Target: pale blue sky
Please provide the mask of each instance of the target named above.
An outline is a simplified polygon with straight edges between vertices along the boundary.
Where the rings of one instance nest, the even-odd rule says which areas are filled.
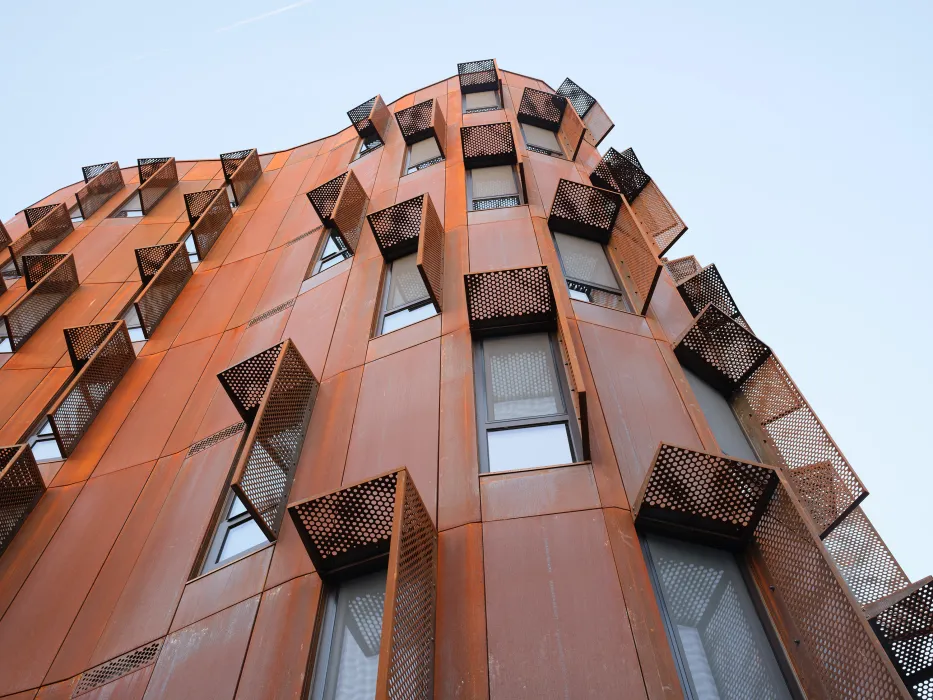
[[[33,2],[5,2],[0,10],[4,163],[0,171],[0,217],[6,219],[58,187],[79,179],[81,165],[116,159],[127,165],[139,157],[205,158],[245,146],[274,151],[318,138],[347,126],[346,111],[378,92],[386,101],[455,73],[457,61],[496,57],[502,67],[544,79],[556,87],[568,74],[598,99],[617,124],[603,146],[632,147],[691,228],[671,252],[717,263],[743,312],[760,336],[775,349],[872,493],[864,507],[912,579],[933,572],[933,549],[928,536],[933,478],[927,398],[933,394],[928,354],[932,345],[927,277],[933,250],[928,206],[933,178],[931,3],[927,2],[554,2],[382,3],[268,0]]]

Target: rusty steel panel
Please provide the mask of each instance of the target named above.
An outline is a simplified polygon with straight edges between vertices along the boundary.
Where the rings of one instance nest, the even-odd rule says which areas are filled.
[[[622,203],[611,232],[607,249],[622,263],[627,274],[622,277],[637,314],[646,315],[661,273],[662,266],[655,248],[635,220],[626,204]],[[621,296],[610,297],[612,303],[606,305],[611,306],[622,303]]]
[[[500,165],[516,164],[518,161],[511,123],[507,122],[461,127],[460,131],[464,165],[467,169]]]
[[[235,201],[238,207],[242,203],[262,174],[262,169],[256,148],[221,154],[220,158],[225,180],[231,187]]]
[[[79,286],[79,282],[73,254],[24,255],[22,259],[25,269],[27,292],[11,305],[0,319],[6,326],[7,334],[14,352],[20,348],[32,335]]]
[[[347,112],[351,122],[361,137],[365,138],[375,136],[384,142],[389,118],[389,110],[379,94]]]
[[[419,234],[416,263],[428,291],[438,310],[443,310],[444,270],[445,262],[445,231],[429,194],[425,193],[424,198],[423,209],[421,217],[421,230]]]
[[[93,214],[115,194],[123,188],[124,184],[123,176],[118,162],[113,162],[83,167],[82,172],[86,185],[76,193],[76,198],[82,217],[86,219]]]
[[[369,199],[354,171],[347,172],[306,193],[309,200],[324,225],[335,227],[351,252],[355,253],[362,230],[363,222]]]
[[[9,245],[10,253],[18,272],[24,275],[23,256],[44,254],[49,252],[74,230],[68,210],[64,203],[54,205],[24,209],[29,228],[22,236]]]
[[[48,411],[49,420],[62,455],[66,457],[70,455],[135,359],[135,355],[125,322],[121,321],[64,329],[68,352],[76,373]]]
[[[192,266],[183,242],[136,249],[135,252],[143,288],[134,303],[145,337],[149,338],[184,288],[193,273]]]
[[[561,178],[559,182],[549,212],[548,225],[552,230],[593,240],[605,244],[609,242],[621,205],[621,197],[615,192],[578,183]]]
[[[178,184],[178,177],[175,158],[150,158],[148,159],[138,159],[138,168],[140,185],[138,189],[143,215],[150,213],[153,209],[169,190]]]
[[[217,241],[226,225],[232,218],[233,214],[227,194],[224,188],[185,194],[184,198],[189,220],[192,225],[190,230],[199,258],[203,260]]]
[[[468,274],[464,276],[468,315],[471,332],[486,332],[504,329],[529,328],[554,329],[557,323],[557,309],[547,266],[526,267]]]
[[[249,428],[235,465],[231,485],[269,539],[275,540],[286,506],[286,502],[320,385],[291,340],[286,340],[219,373],[218,378]]]
[[[903,597],[899,596],[884,608],[869,617],[869,622],[898,672],[916,700],[929,700],[933,695],[933,579],[927,578],[906,588]]]
[[[404,468],[330,493],[290,505],[288,509],[316,570],[323,578],[378,556],[388,556],[388,571],[376,695],[377,700],[392,698],[427,700],[433,696],[434,644],[437,597],[438,536],[430,516],[407,470]]]
[[[709,304],[714,304],[747,330],[751,330],[730,293],[715,264],[711,264],[690,275],[677,280],[677,289],[689,310],[695,317]],[[688,263],[680,266],[682,271],[688,267]]]
[[[479,92],[501,89],[501,77],[495,59],[482,60],[458,63],[458,78],[462,93]]]
[[[405,141],[409,145],[432,137],[436,137],[442,156],[446,153],[446,123],[440,108],[439,100],[432,98],[395,113],[395,117]]]
[[[678,537],[740,550],[749,543],[779,480],[775,470],[766,466],[729,457],[702,452],[662,443],[659,447],[652,466],[633,508],[638,526]]]
[[[567,99],[561,95],[541,91],[525,86],[516,115],[518,121],[526,123],[556,132],[560,126],[567,103]]]
[[[7,447],[0,447],[0,556],[4,552],[25,520],[36,504],[46,488],[31,449],[26,443]]]

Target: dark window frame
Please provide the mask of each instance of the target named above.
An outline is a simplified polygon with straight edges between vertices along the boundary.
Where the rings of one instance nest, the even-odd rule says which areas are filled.
[[[338,230],[328,227],[323,230],[319,244],[314,256],[313,261],[309,268],[310,273],[306,275],[305,280],[323,272],[353,257],[353,253],[349,248]],[[338,248],[337,252],[324,256],[328,243],[332,238]]]
[[[491,92],[495,93],[497,105],[494,107],[485,107],[481,108],[467,109],[466,104],[467,102],[466,95],[463,95],[462,104],[462,114],[473,114],[501,110],[504,108],[502,95],[500,90],[498,87],[492,90],[484,90],[478,92]]]
[[[198,576],[204,575],[250,555],[270,545],[273,541],[260,542],[225,559],[218,560],[231,530],[254,519],[247,509],[233,516],[228,516],[237,497],[228,483],[222,505],[214,520],[208,545],[203,560],[199,569]]]
[[[376,150],[377,150],[385,145],[381,137],[378,135],[367,137],[360,137],[355,150],[355,155],[351,162],[355,161]]]
[[[554,152],[548,149],[530,143],[525,133],[525,124],[519,121],[519,126],[526,149],[531,152],[551,157],[565,160],[569,160],[558,137],[557,132],[553,132],[560,151],[561,152]],[[537,127],[545,131],[551,131],[541,127]]]
[[[110,214],[108,218],[142,218],[146,215],[143,210],[141,197],[139,189],[137,189],[129,196]],[[126,207],[135,197],[140,207],[132,209],[126,209]],[[130,216],[129,212],[139,212],[139,214]]]
[[[473,367],[478,449],[480,473],[504,473],[529,469],[541,469],[556,466],[563,463],[491,472],[489,460],[488,433],[515,428],[565,424],[568,432],[568,443],[571,454],[571,463],[576,463],[582,460],[583,451],[582,440],[572,399],[572,395],[556,332],[552,331],[536,331],[532,333],[546,333],[564,410],[563,412],[549,415],[494,421],[488,416],[487,389],[487,376],[485,358],[484,341],[490,339],[522,335],[527,333],[514,333],[495,335],[474,339],[473,344]]]
[[[80,207],[77,203],[72,207],[68,211],[71,220],[73,224],[77,224],[83,222],[85,219]]]
[[[724,551],[734,557],[746,589],[790,695],[795,700],[807,700],[788,653],[778,634],[775,621],[764,600],[759,583],[753,573],[752,565],[747,554],[733,552],[704,543],[703,546]],[[685,700],[697,700],[696,692],[690,679],[685,652],[682,646],[661,587],[660,577],[653,558],[645,532],[639,529],[638,538],[649,579],[675,665]],[[692,545],[696,544],[686,540],[666,535],[660,536]]]
[[[403,176],[411,174],[428,168],[432,166],[445,161],[445,157],[435,136],[427,137],[434,141],[438,151],[439,155],[417,164],[411,165],[411,159],[412,147],[416,144],[407,144],[406,146]]]
[[[199,256],[193,235],[189,229],[183,241],[188,258],[193,270],[196,269],[202,260]],[[189,240],[190,242],[190,248],[189,245]]]
[[[2,275],[3,279],[13,282],[20,279],[22,276],[19,272],[14,261],[11,256],[10,260],[3,264],[2,268],[0,268],[0,275]]]
[[[36,458],[37,463],[49,463],[64,460],[65,456],[61,454],[61,450],[58,446],[50,420],[48,416],[43,416],[36,427],[29,436],[26,441],[32,450],[37,443],[51,443],[55,445],[58,452],[58,457]]]
[[[425,296],[411,302],[407,305],[390,310],[387,310],[391,283],[392,267],[398,261],[411,256],[416,256],[417,252],[403,256],[385,264],[384,268],[377,322],[375,328],[376,332],[374,337],[385,335],[432,318],[440,313],[425,285]],[[413,311],[428,305],[433,306],[434,314],[427,318],[418,320],[387,332],[383,330],[386,318],[405,311]]]
[[[551,236],[568,290],[587,295],[587,299],[581,299],[571,296],[572,300],[603,306],[607,305],[594,301],[590,296],[593,290],[621,298],[627,312],[635,313],[634,306],[626,288],[622,282],[621,275],[607,249],[606,245],[592,240],[595,245],[600,246],[606,258],[609,268],[615,279],[618,288],[614,289],[586,280],[568,275],[560,248],[556,237],[557,233],[568,236],[573,236],[562,231],[551,230]]]
[[[481,168],[468,168],[466,176],[467,198],[468,212],[479,211],[484,211],[521,206],[526,204],[524,193],[524,184],[523,173],[519,165],[511,164],[506,167],[510,167],[516,184],[516,195],[508,195],[482,198],[478,200],[474,200],[473,193],[473,171],[483,169]],[[507,200],[515,199],[515,204],[502,204],[495,206],[476,208],[475,201],[486,202],[493,202]],[[485,166],[488,167],[500,167],[498,166]]]

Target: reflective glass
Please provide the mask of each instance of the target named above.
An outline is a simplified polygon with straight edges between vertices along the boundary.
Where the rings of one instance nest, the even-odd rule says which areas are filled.
[[[555,237],[566,277],[588,282],[610,289],[619,289],[618,281],[612,271],[603,246],[595,241],[556,232]]]
[[[572,299],[589,302],[590,300],[589,295],[584,292],[577,289],[569,288],[568,291],[570,298]]]
[[[228,514],[227,518],[231,519],[245,512],[246,512],[246,507],[238,497],[234,495]]]
[[[649,535],[647,541],[665,605],[695,698],[699,700],[724,700],[728,698],[752,698],[766,700],[790,700],[791,696],[734,556],[730,552]]]
[[[493,431],[488,432],[489,471],[493,472],[565,464],[573,462],[569,436],[566,423],[552,424]]]
[[[425,299],[429,296],[422,277],[417,267],[417,254],[410,254],[392,262],[389,277],[389,286],[386,304],[386,311],[390,312],[403,307],[407,307],[416,302]]]
[[[35,441],[32,446],[33,455],[37,461],[45,461],[61,459],[62,455],[55,440],[46,440]]]
[[[433,303],[428,303],[412,309],[405,309],[393,313],[386,316],[383,321],[382,334],[386,334],[404,327],[408,326],[436,315],[437,311]]]
[[[73,223],[79,223],[85,220],[82,214],[79,206],[76,205],[69,210],[69,215]]]
[[[227,193],[229,202],[234,209],[237,205],[233,188],[231,184],[227,183],[226,188]]]
[[[535,333],[487,339],[483,343],[483,349],[486,375],[487,413],[491,421],[509,420],[562,413],[564,409],[548,333]]]
[[[269,540],[252,518],[240,524],[232,527],[227,532],[218,561],[223,561]]]
[[[142,207],[138,191],[112,216],[121,218],[138,217],[143,216]]]
[[[554,132],[529,124],[522,124],[522,129],[527,144],[560,154],[562,154],[562,150]]]
[[[720,448],[724,454],[750,461],[759,461],[758,457],[745,434],[728,400],[699,377],[684,368],[684,373],[703,412]]]

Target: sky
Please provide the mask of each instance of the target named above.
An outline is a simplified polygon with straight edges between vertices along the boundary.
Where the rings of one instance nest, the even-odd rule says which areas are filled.
[[[587,2],[338,2],[323,0],[224,0],[136,2],[30,0],[0,7],[0,124],[4,162],[0,172],[0,216],[3,220],[62,186],[80,179],[80,166],[117,159],[127,165],[138,157],[215,158],[220,152],[255,147],[264,152],[292,147],[345,128],[348,110],[379,92],[387,101],[456,73],[456,62],[494,57],[506,69],[543,79],[555,88],[568,75],[597,98],[616,125],[600,149],[631,147],[690,227],[669,256],[696,255],[703,264],[715,262],[748,322],[775,351],[871,492],[863,507],[912,580],[933,573],[933,546],[928,535],[933,489],[933,454],[922,448],[931,438],[927,399],[933,395],[928,349],[932,347],[926,266],[933,256],[929,207],[933,185],[933,41],[933,2],[869,2]]]

